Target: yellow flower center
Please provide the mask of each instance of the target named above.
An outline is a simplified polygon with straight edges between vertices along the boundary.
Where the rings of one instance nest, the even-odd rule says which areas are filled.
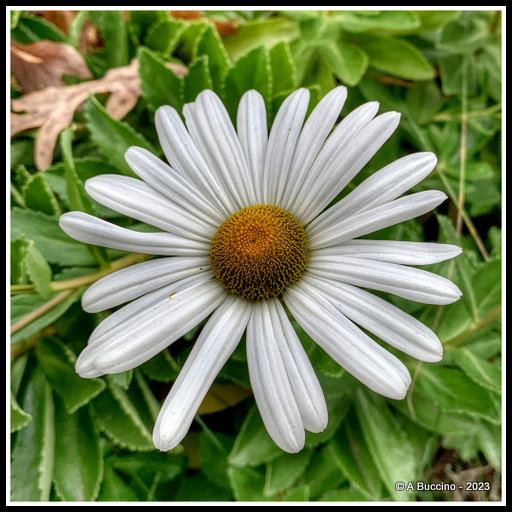
[[[299,223],[291,214],[280,208],[268,205],[258,205],[245,208],[232,215],[221,224],[212,240],[210,254],[211,265],[217,279],[224,284],[228,292],[241,296],[251,301],[280,297],[284,290],[298,279],[305,269],[308,258],[308,244],[303,227]]]

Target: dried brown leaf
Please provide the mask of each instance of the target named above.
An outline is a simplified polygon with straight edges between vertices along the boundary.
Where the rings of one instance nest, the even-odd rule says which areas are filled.
[[[11,68],[16,81],[23,92],[28,93],[46,88],[50,86],[63,86],[62,75],[69,75],[76,76],[83,79],[92,78],[92,75],[82,55],[69,44],[47,41],[40,41],[32,44],[26,45],[11,41]]]
[[[49,10],[36,12],[36,14],[41,14],[43,18],[57,26],[60,29],[66,34],[68,34],[72,23],[78,12],[79,11],[63,10],[59,11]]]
[[[234,19],[226,21],[221,21],[207,17],[204,18],[206,19],[214,24],[220,36],[227,35],[232,35],[238,33],[238,21]],[[200,11],[191,11],[179,10],[177,11],[169,11],[172,16],[177,19],[190,20],[196,20],[200,19],[204,17],[203,13]]]
[[[106,104],[106,109],[114,119],[121,119],[133,108],[141,94],[140,81],[138,74],[138,62],[135,58],[129,66],[114,68],[107,71],[103,78],[69,86],[51,87],[25,95],[10,102],[13,112],[27,112],[23,115],[11,113],[11,137],[24,130],[37,127],[41,128],[35,140],[34,151],[34,161],[38,170],[44,170],[51,166],[55,145],[60,132],[71,124],[75,110],[85,101],[89,94],[112,93]],[[167,66],[180,77],[184,76],[187,72],[186,68],[177,64],[168,63]]]

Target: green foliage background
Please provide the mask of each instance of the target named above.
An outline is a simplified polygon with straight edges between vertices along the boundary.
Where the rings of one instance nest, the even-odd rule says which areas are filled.
[[[67,36],[51,23],[25,12],[11,11],[11,37],[24,44],[41,40],[64,41],[76,46],[81,24],[89,17],[99,29],[104,45],[84,56],[96,79],[110,68],[125,65],[138,56],[142,97],[123,121],[113,120],[103,106],[105,97],[90,97],[70,128],[61,135],[50,170],[37,173],[33,160],[34,129],[13,138],[11,154],[11,324],[26,320],[11,338],[11,500],[16,501],[231,501],[354,501],[500,499],[501,439],[501,168],[501,12],[472,11],[209,12],[200,21],[175,20],[166,12],[131,11],[128,21],[119,11],[80,12]],[[440,161],[431,175],[413,190],[440,189],[451,198],[434,213],[379,232],[379,238],[420,241],[437,240],[461,246],[465,252],[455,260],[430,266],[434,272],[452,279],[464,293],[463,298],[450,306],[427,306],[380,294],[434,329],[445,346],[445,356],[439,364],[423,364],[393,350],[408,367],[414,379],[405,401],[389,401],[364,388],[320,350],[296,324],[296,329],[318,373],[329,407],[329,425],[322,434],[307,434],[306,448],[295,456],[283,452],[269,439],[251,396],[216,413],[200,415],[182,444],[168,454],[155,451],[151,439],[152,427],[161,403],[197,337],[198,329],[138,369],[104,378],[85,380],[74,373],[74,362],[93,328],[109,313],[88,315],[80,308],[84,279],[94,280],[97,272],[135,262],[125,252],[89,247],[66,236],[58,227],[58,215],[68,210],[83,210],[136,230],[145,228],[92,201],[83,190],[84,179],[103,173],[132,174],[122,156],[129,145],[140,145],[162,156],[152,118],[159,105],[171,105],[179,111],[203,89],[212,88],[223,100],[234,122],[241,94],[254,87],[265,97],[270,125],[283,99],[300,85],[311,90],[311,107],[339,83],[350,89],[342,116],[365,101],[378,100],[382,111],[395,110],[402,113],[400,128],[350,185],[349,190],[382,166],[413,151],[434,151]],[[217,382],[249,388],[243,341],[220,375]],[[479,491],[396,491],[396,481],[460,483],[465,489],[467,479],[482,483]],[[237,34],[220,37],[212,20],[238,20]],[[184,78],[178,78],[163,62],[180,62],[190,70]]]

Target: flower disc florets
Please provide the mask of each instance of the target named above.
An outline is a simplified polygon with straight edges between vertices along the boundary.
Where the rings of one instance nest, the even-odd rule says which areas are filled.
[[[279,297],[287,287],[294,283],[301,275],[305,269],[308,257],[308,242],[303,228],[293,215],[278,207],[267,205],[258,205],[245,208],[235,213],[221,224],[212,240],[210,254],[211,265],[215,275],[225,286],[228,292],[241,296],[251,301]]]

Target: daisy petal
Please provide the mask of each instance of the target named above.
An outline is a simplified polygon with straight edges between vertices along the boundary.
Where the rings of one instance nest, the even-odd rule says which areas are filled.
[[[251,303],[232,296],[227,296],[223,303],[219,306],[203,329],[162,407],[157,419],[153,433],[153,439],[156,447],[163,452],[175,447],[185,436],[201,403],[222,367],[226,363],[238,344],[249,320],[252,307]]]
[[[315,250],[338,244],[345,241],[365,235],[424,214],[434,209],[447,198],[446,193],[439,191],[429,190],[400,198],[368,211],[353,216],[341,221],[330,220],[319,227],[306,227],[306,233],[308,237],[310,250]]]
[[[285,99],[278,112],[273,123],[269,137],[263,175],[264,188],[263,203],[277,206],[286,184],[296,146],[308,107],[310,94],[307,89],[301,88],[293,93]]]
[[[250,175],[240,143],[226,109],[216,94],[210,90],[205,90],[199,94],[196,100],[196,115],[205,145],[212,159],[230,188],[231,193],[240,208],[248,207],[257,203],[252,179]]]
[[[436,156],[432,153],[424,152],[406,156],[388,165],[368,178],[349,194],[310,223],[310,229],[321,229],[327,225],[333,225],[351,216],[373,209],[397,198],[428,176],[434,168],[437,162]]]
[[[461,254],[462,250],[460,247],[453,245],[436,243],[382,240],[376,240],[357,239],[344,242],[338,245],[312,251],[312,254],[320,256],[345,256],[383,261],[406,265],[424,265],[433,264],[453,258]]]
[[[150,152],[143,148],[135,147],[130,147],[125,154],[125,159],[135,173],[149,185],[170,200],[205,222],[217,227],[225,218],[203,195],[197,188],[181,175]]]
[[[117,306],[167,285],[185,278],[210,269],[209,257],[169,257],[143,262],[117,271],[104,277],[90,286],[82,297],[82,306],[85,311],[92,313],[103,311]]]
[[[322,256],[312,255],[308,263],[308,271],[315,275],[363,287],[393,294],[411,300],[427,304],[435,304],[440,305],[452,303],[460,298],[461,293],[457,286],[447,279],[427,271],[387,262],[348,257]]]
[[[323,431],[326,427],[328,422],[328,414],[327,407],[322,389],[307,355],[301,343],[280,302],[276,299],[268,300],[268,305],[274,332],[298,408],[300,412],[304,427],[308,431],[316,433]]]
[[[249,370],[249,375],[256,402],[266,428],[273,440],[280,448],[289,453],[296,453],[301,450],[305,442],[305,434],[301,417],[275,336],[270,315],[266,301],[260,301],[253,304],[253,311],[247,327],[247,358]]]
[[[62,230],[71,237],[82,242],[99,246],[133,252],[158,255],[195,256],[208,255],[210,247],[208,243],[187,239],[167,233],[146,233],[133,231],[102,220],[82,212],[75,211],[63,214],[58,221]]]
[[[350,142],[367,124],[371,122],[378,110],[379,103],[375,102],[369,102],[356,109],[345,117],[329,137],[322,147],[309,172],[304,180],[302,185],[289,205],[289,211],[297,217],[310,193],[319,180],[323,180],[326,171],[335,166],[339,167],[341,156]]]
[[[178,236],[206,242],[210,241],[215,232],[215,228],[170,201],[141,180],[119,175],[100,175],[86,181],[85,188],[89,195],[102,204],[118,212],[161,229]]]
[[[334,282],[306,274],[302,279],[329,299],[340,312],[362,327],[399,350],[417,359],[430,362],[436,362],[442,359],[443,349],[441,344],[434,332],[416,319],[384,300],[370,293],[345,283]]]
[[[318,179],[309,193],[302,208],[297,215],[302,224],[306,224],[315,218],[336,196],[368,162],[387,140],[398,126],[400,115],[395,112],[388,112],[377,117],[360,130],[343,151],[343,160],[334,161],[324,172],[322,179]]]
[[[331,131],[338,117],[347,97],[347,88],[340,86],[327,93],[324,97],[314,109],[307,120],[300,134],[293,157],[288,180],[282,196],[278,201],[282,208],[288,210],[292,204],[294,199],[301,187],[324,143]]]
[[[150,292],[126,305],[110,315],[97,326],[92,333],[88,341],[88,345],[101,341],[107,340],[107,336],[116,336],[126,330],[131,329],[132,325],[135,326],[142,320],[146,310],[150,309],[165,298],[173,297],[177,292],[195,286],[199,286],[211,280],[213,276],[212,270],[208,270],[199,274],[181,279]]]
[[[168,106],[161,106],[155,114],[155,123],[160,143],[170,165],[202,193],[224,216],[228,216],[237,210],[224,192],[225,187],[215,174],[212,167],[207,164],[176,110]],[[186,116],[188,104],[184,106],[184,113]],[[187,120],[192,123],[191,119]]]
[[[124,329],[114,338],[110,338],[107,344],[90,344],[84,351],[89,349],[97,351],[94,360],[95,367],[104,373],[118,373],[137,367],[153,357],[186,333],[215,310],[220,303],[225,299],[226,293],[223,286],[215,280],[211,279],[201,284],[189,287],[161,300],[150,309],[145,311],[143,317],[137,324]]]
[[[164,299],[175,295],[176,293],[192,286],[201,285],[209,281],[213,276],[213,272],[207,271],[201,274],[185,278],[179,281],[150,292],[118,310],[109,316],[96,327],[89,338],[87,347],[79,356],[76,363],[76,371],[82,378],[92,378],[104,375],[104,372],[97,369],[94,361],[100,347],[108,343],[113,338],[126,332],[135,327],[143,321],[147,311]]]
[[[262,95],[254,90],[250,90],[243,95],[240,102],[237,115],[237,129],[240,142],[254,185],[256,199],[263,197],[263,171],[268,140],[267,118],[265,104]]]
[[[188,131],[206,164],[217,184],[216,189],[219,190],[221,195],[219,197],[222,201],[230,215],[240,209],[240,204],[229,181],[222,172],[222,170],[217,164],[214,157],[211,153],[207,142],[203,132],[204,126],[198,116],[198,110],[196,102],[184,105],[183,111],[186,121]]]
[[[372,390],[384,396],[394,399],[403,399],[411,382],[410,376],[406,368],[401,361],[389,353],[365,334],[339,311],[329,301],[308,285],[300,282],[285,291],[283,298],[294,317],[308,334],[339,364],[348,372]]]

